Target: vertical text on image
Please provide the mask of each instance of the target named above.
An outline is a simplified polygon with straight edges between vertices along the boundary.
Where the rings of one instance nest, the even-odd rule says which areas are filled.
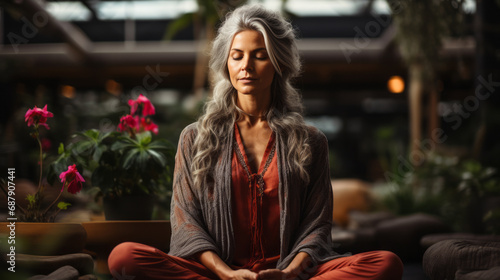
[[[16,252],[15,244],[16,240],[15,223],[17,219],[15,215],[16,206],[15,199],[15,168],[8,168],[7,173],[7,179],[8,184],[7,193],[7,203],[8,213],[7,222],[8,220],[7,226],[9,229],[8,241],[7,241],[9,245],[11,245],[8,251],[7,256],[8,270],[15,273],[15,261],[16,255],[15,250]]]

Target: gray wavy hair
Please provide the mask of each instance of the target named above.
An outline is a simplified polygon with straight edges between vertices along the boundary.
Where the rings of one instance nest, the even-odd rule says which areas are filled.
[[[298,173],[305,182],[309,183],[309,175],[306,169],[311,160],[311,150],[309,145],[307,128],[302,116],[303,109],[301,97],[298,92],[291,84],[291,80],[299,75],[301,68],[300,59],[295,39],[295,32],[291,24],[285,20],[279,13],[268,10],[259,5],[247,5],[236,9],[227,15],[226,19],[219,29],[211,50],[210,68],[213,75],[213,98],[205,104],[205,113],[198,119],[197,126],[198,133],[193,145],[194,155],[192,166],[195,186],[200,187],[204,182],[217,161],[222,144],[231,136],[226,132],[231,131],[233,124],[242,118],[242,113],[236,105],[237,93],[230,81],[227,64],[233,38],[237,33],[247,30],[254,30],[259,32],[263,35],[267,52],[276,72],[271,87],[271,107],[267,112],[265,116],[271,129],[284,140],[286,146],[288,169]]]

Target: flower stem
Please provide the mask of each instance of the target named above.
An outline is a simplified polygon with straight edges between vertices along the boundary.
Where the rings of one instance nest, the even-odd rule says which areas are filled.
[[[37,190],[37,194],[39,192],[41,187],[42,181],[43,163],[43,151],[42,144],[39,137],[38,126],[39,125],[35,125],[35,131],[36,139],[39,145],[39,163],[40,167],[39,182]]]
[[[42,212],[42,215],[46,215],[44,214],[53,206],[56,201],[58,201],[61,196],[63,192],[62,189],[61,191],[55,200]],[[63,185],[63,189],[64,191],[64,187]]]

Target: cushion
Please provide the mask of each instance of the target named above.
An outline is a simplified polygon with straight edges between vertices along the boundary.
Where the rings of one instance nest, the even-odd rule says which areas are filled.
[[[414,214],[406,216],[400,217],[381,222],[377,227],[376,236],[381,249],[391,251],[395,253],[401,258],[406,261],[421,261],[424,251],[420,244],[421,238],[426,235],[435,233],[448,232],[449,228],[440,218],[425,214]]]
[[[438,234],[430,234],[422,237],[420,244],[426,249],[434,244],[444,240],[449,240],[453,239],[458,240],[477,240],[493,242],[500,242],[500,236],[494,235],[473,234],[471,233],[442,233]]]
[[[499,279],[500,273],[500,266],[496,267],[494,267],[487,270],[482,270],[470,272],[461,270],[457,271],[456,275],[455,276],[455,280],[494,280]]]
[[[65,266],[71,266],[77,271],[77,275],[83,275],[92,274],[94,269],[94,263],[92,258],[90,255],[83,253],[74,253],[76,254],[71,254],[56,256],[42,256],[22,254],[16,254],[16,267],[23,271],[27,271],[33,274],[47,275]]]
[[[427,249],[423,257],[423,268],[426,274],[432,279],[454,279],[458,271],[463,271],[458,274],[460,275],[464,272],[472,272],[480,270],[488,270],[494,267],[500,266],[500,242],[493,242],[478,240],[444,240],[433,245]]]
[[[349,216],[349,222],[348,229],[355,230],[365,228],[375,228],[379,224],[384,221],[388,221],[397,217],[392,213],[383,211],[373,212],[368,212],[352,211]]]
[[[371,186],[369,183],[356,179],[343,179],[339,180],[332,180],[332,186],[334,203],[333,212],[333,222],[337,225],[344,227],[348,226],[350,212],[355,211],[368,211],[372,207],[373,201],[371,190]]]
[[[78,271],[74,268],[70,266],[64,266],[47,275],[37,275],[29,278],[29,280],[78,280],[79,276]]]

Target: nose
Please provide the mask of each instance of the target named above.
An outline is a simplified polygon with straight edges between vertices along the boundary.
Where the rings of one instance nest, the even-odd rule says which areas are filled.
[[[241,71],[247,71],[247,72],[252,70],[253,69],[252,60],[249,56],[245,56],[242,60],[242,64]]]

